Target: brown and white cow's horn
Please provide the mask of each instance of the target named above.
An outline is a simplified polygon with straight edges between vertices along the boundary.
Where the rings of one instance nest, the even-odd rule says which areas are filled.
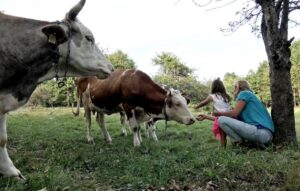
[[[71,20],[75,20],[75,19],[77,16],[79,12],[80,12],[84,5],[86,1],[87,0],[82,0],[74,6],[67,14],[67,18]]]

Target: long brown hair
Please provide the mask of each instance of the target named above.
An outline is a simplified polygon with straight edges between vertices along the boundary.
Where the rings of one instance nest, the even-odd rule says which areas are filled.
[[[221,78],[219,78],[215,79],[212,83],[211,88],[211,93],[213,94],[220,95],[224,100],[224,101],[228,103],[229,101],[230,103],[230,97],[227,93],[225,87],[223,83],[220,79]]]

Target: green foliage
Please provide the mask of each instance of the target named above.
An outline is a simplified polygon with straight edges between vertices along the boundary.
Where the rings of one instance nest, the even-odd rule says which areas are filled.
[[[252,89],[265,105],[270,105],[271,100],[270,87],[269,68],[267,61],[261,62],[256,72],[250,71],[246,77],[246,79],[250,84]]]
[[[180,61],[180,59],[175,55],[171,53],[165,52],[161,52],[163,53],[159,54],[155,57],[152,60],[154,64],[160,66],[163,74],[170,75],[174,77],[187,77],[193,73],[193,69],[190,68]]]
[[[154,76],[154,81],[169,88],[178,89],[187,96],[194,101],[197,101],[203,99],[207,96],[208,92],[208,88],[204,85],[199,82],[193,74],[193,70],[180,61],[178,57],[171,53],[163,52],[152,59],[155,65],[160,65],[161,73]]]
[[[292,65],[291,72],[292,86],[294,93],[295,103],[296,105],[300,105],[300,40],[294,42],[291,47],[291,59]]]
[[[158,75],[154,77],[154,81],[159,84],[161,84],[171,88],[179,90],[183,93],[187,95],[193,101],[198,101],[203,99],[207,96],[209,92],[209,88],[206,86],[200,83],[196,78],[192,76],[186,77],[175,77],[168,75],[161,74],[163,75]]]
[[[111,62],[115,69],[135,69],[136,67],[135,62],[131,59],[129,58],[127,54],[123,53],[121,50],[117,50],[117,51],[109,55],[108,56],[109,61]]]
[[[39,85],[33,93],[30,98],[27,104],[30,106],[42,106],[47,107],[52,106],[50,107],[57,106],[70,106],[76,102],[75,84],[74,80],[76,80],[72,77],[67,77],[64,82],[65,84],[63,87],[59,88],[58,86],[58,82],[54,79],[45,82]]]
[[[44,83],[39,85],[31,96],[27,104],[27,105],[32,106],[52,106],[55,99],[55,94],[56,96],[55,90],[50,87],[49,88],[49,83]]]
[[[163,120],[157,126],[158,144],[144,137],[141,148],[133,148],[132,134],[126,137],[120,136],[119,117],[116,113],[106,118],[106,124],[114,142],[111,146],[105,142],[95,121],[92,122],[92,129],[95,139],[95,145],[88,144],[85,135],[86,131],[83,116],[73,117],[70,108],[41,108],[35,109],[23,108],[11,113],[8,119],[9,136],[8,150],[15,164],[27,178],[24,182],[13,179],[1,178],[0,185],[0,191],[17,191],[40,190],[45,187],[48,191],[63,190],[81,191],[110,190],[145,190],[151,186],[158,188],[162,187],[169,188],[173,181],[184,190],[184,186],[193,190],[205,190],[207,182],[211,181],[218,186],[218,190],[299,190],[299,163],[300,153],[298,148],[289,147],[274,151],[270,148],[264,151],[234,147],[229,144],[227,149],[219,149],[219,143],[213,137],[211,130],[211,122],[197,122],[189,127],[173,122],[169,122],[168,128],[165,132]],[[296,110],[296,119],[297,129],[300,133],[300,109]]]
[[[240,79],[242,78],[240,77],[236,74],[234,72],[232,73],[227,73],[224,75],[223,82],[225,87],[228,94],[231,95],[232,91],[233,93],[235,83]]]

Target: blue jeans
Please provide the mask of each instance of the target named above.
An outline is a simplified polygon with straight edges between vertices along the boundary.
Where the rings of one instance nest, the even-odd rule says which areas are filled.
[[[243,140],[247,140],[256,143],[260,144],[264,144],[269,142],[272,141],[273,136],[271,132],[267,129],[263,128],[258,128],[254,125],[248,124],[233,118],[228,117],[224,116],[219,116],[218,121],[220,127],[232,141],[233,142],[240,142]]]

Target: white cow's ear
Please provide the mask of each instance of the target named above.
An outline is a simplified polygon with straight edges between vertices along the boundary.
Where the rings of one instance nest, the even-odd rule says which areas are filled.
[[[67,39],[67,37],[66,33],[62,27],[56,24],[52,24],[54,25],[49,25],[42,28],[42,32],[48,37],[48,42],[56,45],[64,43]]]

